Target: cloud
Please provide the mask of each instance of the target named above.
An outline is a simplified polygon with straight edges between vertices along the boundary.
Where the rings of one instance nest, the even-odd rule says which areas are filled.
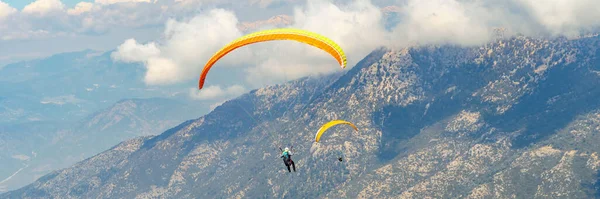
[[[560,0],[535,1],[527,0],[469,0],[465,1],[455,0],[408,0],[399,13],[402,19],[394,29],[392,35],[403,39],[391,41],[397,45],[402,46],[410,43],[427,44],[455,44],[468,46],[479,45],[488,42],[492,39],[493,29],[501,27],[507,29],[506,36],[511,36],[518,33],[530,36],[562,36],[573,37],[586,32],[597,31],[600,26],[600,1],[592,0],[582,0],[578,1]]]
[[[181,22],[173,20],[169,20],[165,26],[164,36],[167,40],[161,45],[157,45],[152,42],[143,45],[137,44],[136,40],[130,39],[123,43],[112,55],[113,59],[129,62],[144,62],[148,70],[145,80],[147,84],[153,84],[176,83],[196,78],[202,68],[205,60],[209,59],[211,55],[227,43],[242,35],[242,34],[237,28],[238,20],[232,12],[221,9],[215,9],[205,14],[197,16],[187,21]],[[241,49],[237,54],[236,59],[226,58],[219,61],[222,63],[235,64],[241,62],[240,56],[244,57]],[[157,71],[174,70],[167,73]],[[249,60],[251,56],[247,55],[244,59]]]
[[[59,0],[36,0],[36,1],[29,4],[24,7],[22,11],[23,13],[38,16],[46,16],[47,14],[64,11],[65,7],[65,5]]]
[[[111,54],[111,58],[114,60],[130,63],[137,62],[144,62],[147,70],[144,81],[149,84],[168,84],[175,83],[179,81],[177,77],[181,75],[181,69],[177,66],[175,62],[168,58],[160,57],[161,51],[153,41],[147,44],[139,44],[135,39],[128,39],[118,47],[116,51]]]
[[[0,2],[0,21],[1,21],[5,18],[17,12],[17,10],[6,3],[1,1]]]
[[[128,28],[136,28],[164,23],[169,17],[176,16],[168,14],[178,11],[170,10],[166,10],[161,6],[169,7],[168,2],[157,4],[142,2],[103,2],[101,3],[85,4],[79,5],[72,9],[70,14],[74,20],[78,22],[76,29],[78,32],[89,33],[104,33],[110,30],[127,27]]]
[[[73,21],[66,17],[65,6],[60,0],[37,0],[27,5],[19,12],[14,13],[9,17],[0,23],[0,40],[28,40],[34,38],[39,39],[50,38],[72,34]],[[2,13],[1,8],[0,13]]]
[[[533,18],[538,23],[547,29],[551,34],[556,35],[576,36],[582,31],[592,31],[596,30],[600,24],[600,1],[594,0],[580,0],[576,1],[566,0],[550,0],[542,1],[520,0],[514,0],[519,6],[524,8]]]
[[[152,42],[143,45],[138,43],[135,39],[127,39],[124,43],[117,47],[117,50],[111,54],[112,59],[129,63],[134,62],[146,62],[149,58],[156,57],[160,55],[160,51],[154,42]]]
[[[165,36],[168,40],[164,46],[162,46],[165,50],[165,55],[170,57],[182,64],[196,68],[204,64],[201,60],[207,60],[215,52],[223,46],[242,35],[241,31],[238,30],[236,26],[239,23],[233,12],[222,9],[215,9],[206,14],[195,17],[186,22],[179,22],[174,20],[170,20],[166,23],[165,32]],[[233,59],[225,59],[221,61],[229,62],[231,64],[240,63]]]
[[[146,64],[147,70],[146,74],[144,78],[144,81],[151,85],[158,84],[170,84],[179,82],[178,76],[182,76],[183,72],[181,72],[181,68],[177,66],[175,62],[170,59],[166,58],[158,57],[152,57],[147,60]]]
[[[195,88],[190,89],[190,93],[191,97],[195,99],[206,100],[212,100],[216,99],[229,98],[237,96],[241,94],[245,91],[245,87],[238,85],[234,85],[229,87],[225,89],[223,89],[219,86],[214,86],[212,85],[202,89],[202,91],[199,91]]]
[[[0,25],[0,34],[6,40],[41,39],[63,35],[93,35],[104,34],[114,30],[118,31],[124,28],[136,28],[162,25],[168,18],[178,18],[187,17],[201,9],[199,7],[204,0],[191,0],[185,1],[186,5],[179,1],[173,0],[160,1],[154,0],[98,0],[95,2],[80,2],[72,8],[68,8],[59,0],[37,0],[25,6],[22,11],[15,14],[16,9],[12,8],[5,3],[0,2],[0,18],[3,22]],[[11,14],[15,15],[12,20],[2,20]],[[39,32],[44,30],[48,34],[29,34]]]
[[[394,42],[405,45],[409,42],[417,42],[431,44],[453,43],[465,45],[476,45],[490,40],[491,35],[491,29],[486,25],[485,21],[481,21],[479,17],[470,14],[472,11],[467,3],[463,3],[453,0],[428,0],[424,1],[416,0],[410,0],[404,8],[404,20],[393,30],[393,35],[401,39]]]
[[[169,20],[166,25],[164,37],[166,41],[158,47],[160,55],[144,56],[147,58],[159,56],[171,60],[167,67],[175,67],[177,72],[166,74],[160,74],[162,79],[185,81],[197,77],[201,70],[203,65],[216,51],[229,42],[241,36],[242,32],[238,28],[239,23],[234,13],[221,9],[215,9],[206,14],[195,17],[188,21],[181,21]],[[354,2],[343,8],[338,7],[332,3],[319,0],[310,0],[304,9],[299,8],[294,11],[294,21],[290,26],[320,33],[340,44],[348,56],[348,65],[352,66],[373,49],[385,44],[389,36],[385,32],[382,20],[382,14],[379,8],[364,0]],[[319,49],[312,46],[292,41],[282,41],[260,43],[237,49],[218,61],[215,66],[256,65],[248,70],[247,81],[259,86],[262,82],[270,82],[287,79],[293,79],[307,75],[327,73],[340,70],[333,58]],[[127,57],[131,50],[120,50],[130,42],[126,41],[112,57]],[[146,81],[146,84],[171,83],[175,81]],[[146,62],[148,59],[136,58],[137,62]],[[148,78],[145,80],[158,80],[158,78]],[[140,47],[139,51],[145,51]],[[153,76],[147,73],[147,77]]]
[[[330,2],[321,0],[308,0],[305,6],[294,9],[294,22],[290,27],[316,32],[329,38],[339,44],[346,54],[349,68],[355,64],[374,49],[386,44],[389,38],[383,24],[383,15],[379,8],[365,0],[354,1],[344,6],[338,6]],[[257,66],[249,70],[248,82],[254,82],[261,79],[293,79],[304,76],[328,73],[341,70],[331,56],[319,49],[312,46],[295,42],[274,42],[267,45],[269,49],[262,51],[252,47],[257,57],[265,57]]]
[[[78,2],[80,3],[76,4],[74,8],[68,9],[67,13],[70,15],[81,15],[82,13],[91,12],[94,7],[94,4],[89,2]]]

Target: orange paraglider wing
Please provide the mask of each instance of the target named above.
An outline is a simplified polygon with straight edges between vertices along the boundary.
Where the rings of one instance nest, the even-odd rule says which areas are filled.
[[[261,42],[277,40],[292,40],[308,44],[315,47],[319,48],[333,56],[343,69],[345,68],[347,63],[346,56],[341,47],[331,40],[319,34],[303,30],[284,28],[282,29],[275,29],[260,31],[246,35],[235,40],[224,47],[214,54],[205,65],[201,74],[199,81],[199,89],[202,89],[207,75],[212,66],[221,58],[230,52],[240,47],[251,44]]]

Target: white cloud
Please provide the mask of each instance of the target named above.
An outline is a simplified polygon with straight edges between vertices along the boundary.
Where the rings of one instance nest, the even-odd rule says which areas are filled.
[[[182,72],[181,73],[181,68],[176,65],[171,59],[159,57],[152,57],[147,60],[146,64],[147,70],[144,80],[146,82],[150,85],[161,84],[170,84],[180,82],[176,77],[181,76]]]
[[[5,18],[17,12],[17,10],[6,3],[1,1],[0,2],[0,21],[1,21]]]
[[[166,6],[168,9],[168,4],[163,5],[159,4],[143,3],[117,3],[111,4],[95,3],[91,6],[91,10],[79,16],[73,16],[76,20],[81,22],[81,28],[87,29],[113,29],[121,27],[127,27],[134,28],[152,25],[164,24],[164,21],[173,15],[174,10],[163,10],[162,6]]]
[[[569,0],[548,0],[542,1],[520,0],[515,0],[519,5],[517,6],[522,7],[530,13],[534,20],[546,28],[552,35],[559,35],[563,34],[569,36],[574,36],[578,35],[580,31],[591,31],[598,28],[600,25],[600,1],[596,0],[579,0],[575,1]]]
[[[117,47],[117,50],[110,55],[115,60],[126,62],[144,62],[151,58],[156,57],[160,55],[160,50],[153,41],[147,44],[140,44],[134,39],[127,39],[124,43]]]
[[[196,99],[205,100],[209,100],[227,98],[235,97],[241,94],[245,91],[245,87],[238,85],[234,85],[229,87],[223,90],[220,86],[216,86],[212,85],[204,88],[200,91],[194,88],[190,89],[190,94],[192,98]]]
[[[364,0],[354,2],[343,8],[336,6],[332,3],[319,0],[310,0],[307,5],[306,9],[296,9],[292,27],[304,29],[322,34],[339,43],[346,53],[348,58],[348,66],[352,66],[372,50],[377,47],[386,44],[387,35],[384,29],[381,11],[375,6]],[[159,46],[160,56],[170,59],[177,67],[177,73],[161,74],[161,78],[183,81],[198,77],[203,65],[213,54],[227,43],[241,36],[241,31],[237,29],[238,20],[233,13],[219,9],[214,9],[207,15],[201,15],[185,22],[170,20],[166,25],[164,45]],[[293,41],[277,41],[260,43],[239,48],[219,60],[215,66],[247,64],[258,66],[249,70],[247,80],[260,86],[261,82],[271,82],[286,79],[293,79],[307,75],[327,73],[341,70],[334,59],[320,49]],[[128,51],[120,49],[114,57],[127,57]],[[173,81],[153,81],[153,83],[163,82],[167,83]],[[136,61],[143,62],[143,58]],[[147,73],[147,77],[153,76]],[[121,46],[127,45],[128,41]],[[156,80],[157,78],[146,78]]]
[[[236,26],[238,22],[233,13],[222,9],[215,9],[204,15],[197,16],[185,22],[180,22],[173,20],[169,20],[166,24],[164,35],[166,40],[163,45],[157,45],[153,42],[143,45],[138,44],[132,39],[128,40],[120,46],[112,55],[113,59],[131,62],[145,62],[148,69],[145,80],[147,84],[174,83],[189,80],[196,77],[200,72],[204,63],[215,52],[227,43],[242,35]],[[243,55],[244,49],[239,52],[234,52],[236,59],[226,58],[218,62],[233,64],[244,61],[238,58]],[[173,69],[174,72],[165,73],[163,72],[150,72],[151,69],[155,71],[161,71],[167,68]],[[149,59],[163,57],[152,61]],[[247,61],[251,56],[246,56]]]
[[[172,0],[165,1],[149,0],[101,0],[94,2],[80,2],[71,8],[67,8],[60,0],[37,0],[28,5],[18,14],[10,20],[2,20],[7,16],[17,10],[0,1],[0,18],[3,22],[0,25],[0,35],[7,40],[38,39],[46,39],[50,37],[67,34],[78,35],[92,35],[105,34],[111,31],[118,31],[125,28],[133,29],[142,27],[146,28],[150,26],[163,25],[166,20],[170,18],[174,18],[189,17],[192,13],[200,10],[200,3],[206,0],[188,0],[186,5]],[[41,31],[45,31],[49,34],[28,34],[31,33],[36,33]]]
[[[74,8],[68,9],[67,13],[70,15],[79,15],[83,13],[90,12],[94,8],[94,4],[89,2],[78,2],[80,3],[76,4]]]
[[[72,34],[72,32],[68,30],[73,24],[65,15],[65,5],[59,0],[37,0],[25,6],[22,11],[13,13],[11,17],[5,18],[1,24],[0,22],[0,40],[4,41],[11,40],[28,40],[33,38],[40,39],[44,39]],[[3,13],[2,9],[0,7],[0,13]]]
[[[163,47],[165,51],[165,55],[170,57],[182,64],[189,66],[186,70],[192,72],[198,72],[198,66],[202,66],[204,61],[208,59],[214,53],[226,44],[243,35],[237,28],[238,20],[232,12],[221,9],[210,10],[208,14],[195,17],[187,22],[180,22],[173,20],[168,21],[164,32],[165,36],[168,40]],[[240,63],[234,59],[225,59],[220,61],[226,61],[230,63]]]
[[[506,35],[510,36],[516,33],[521,33],[528,36],[550,35],[555,36],[576,36],[585,31],[597,31],[600,25],[600,1],[594,0],[580,0],[576,1],[562,0],[533,1],[529,0],[471,0],[467,1],[455,0],[408,0],[401,13],[402,20],[394,30],[393,35],[399,39],[393,40],[393,44],[405,45],[413,42],[423,44],[441,44],[446,43],[464,45],[480,45],[490,40],[493,28],[502,27],[508,30]]]
[[[395,28],[393,35],[399,38],[396,42],[405,45],[409,42],[416,42],[428,44],[456,43],[466,45],[474,45],[483,43],[489,41],[491,29],[487,25],[485,21],[480,21],[481,18],[475,15],[471,15],[472,11],[467,3],[462,3],[455,0],[410,0],[404,9],[405,13],[405,20]]]
[[[374,49],[385,44],[389,38],[385,30],[382,19],[383,15],[378,7],[374,6],[367,0],[359,0],[342,7],[327,1],[319,0],[308,0],[304,9],[298,8],[294,10],[294,23],[290,26],[318,33],[327,37],[339,44],[346,54],[348,60],[347,69],[351,68],[356,63]],[[295,42],[272,42],[267,50],[263,51],[256,50],[260,45],[252,49],[256,56],[265,58],[257,67],[250,69],[249,83],[262,79],[293,79],[304,76],[333,72],[341,70],[334,59],[330,55],[315,47]]]
[[[45,16],[50,13],[59,12],[63,11],[65,9],[65,5],[59,0],[36,0],[36,1],[29,4],[24,7],[22,11],[23,13],[38,16]]]

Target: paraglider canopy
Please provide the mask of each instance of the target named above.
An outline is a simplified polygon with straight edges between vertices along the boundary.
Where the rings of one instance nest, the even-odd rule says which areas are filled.
[[[357,127],[353,124],[347,121],[341,120],[333,120],[326,123],[320,127],[315,136],[315,142],[319,142],[320,139],[323,133],[328,129],[336,125],[343,124],[349,125],[357,131],[358,131]]]
[[[298,29],[284,28],[279,29],[275,29],[259,31],[246,35],[235,40],[225,46],[213,55],[205,65],[200,77],[198,88],[202,90],[206,77],[206,76],[211,68],[217,61],[230,52],[240,47],[251,44],[261,42],[277,40],[292,40],[307,44],[319,48],[333,56],[343,69],[345,68],[347,63],[346,56],[340,46],[330,39],[316,33]]]

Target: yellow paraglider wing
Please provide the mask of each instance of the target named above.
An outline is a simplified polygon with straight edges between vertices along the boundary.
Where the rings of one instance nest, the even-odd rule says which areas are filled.
[[[331,121],[326,123],[320,127],[316,134],[315,138],[315,142],[319,142],[321,135],[328,129],[333,126],[341,124],[345,124],[349,125],[357,131],[358,131],[357,127],[353,124],[347,121],[341,120],[333,120]]]
[[[249,44],[275,40],[292,40],[308,44],[321,49],[333,56],[338,62],[342,68],[345,68],[347,63],[346,56],[341,47],[331,40],[319,34],[303,30],[284,28],[282,29],[275,29],[260,31],[243,36],[233,41],[214,54],[205,65],[201,74],[199,81],[199,89],[202,89],[208,72],[217,61],[230,52],[238,48]]]

